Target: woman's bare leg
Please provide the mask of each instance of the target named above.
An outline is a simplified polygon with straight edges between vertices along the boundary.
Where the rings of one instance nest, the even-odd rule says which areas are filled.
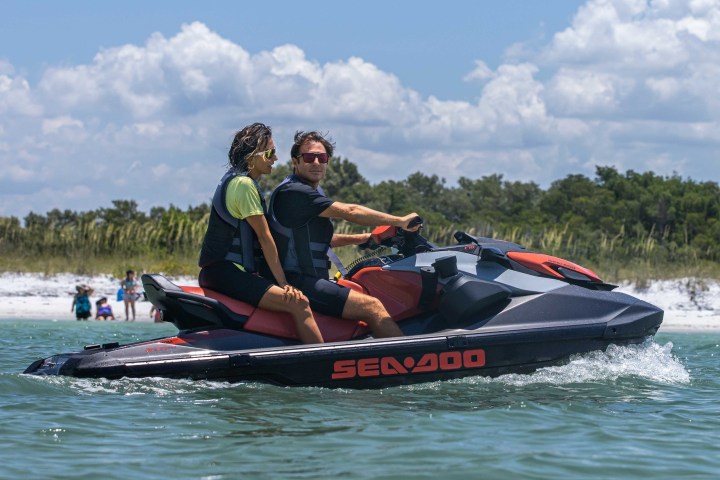
[[[259,303],[259,307],[267,310],[285,312],[290,313],[295,323],[298,335],[303,343],[324,343],[322,335],[312,314],[307,298],[303,295],[301,299],[293,299],[287,300],[285,297],[285,291],[280,287],[273,285],[265,294]]]

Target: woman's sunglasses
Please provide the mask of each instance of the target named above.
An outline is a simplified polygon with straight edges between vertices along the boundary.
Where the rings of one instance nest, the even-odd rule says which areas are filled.
[[[309,164],[314,162],[317,157],[320,164],[324,164],[328,163],[329,159],[327,153],[302,153],[298,155],[298,158],[302,158],[304,162]]]
[[[252,155],[257,156],[263,156],[266,160],[270,160],[276,153],[276,148],[272,148],[266,151],[257,152]]]

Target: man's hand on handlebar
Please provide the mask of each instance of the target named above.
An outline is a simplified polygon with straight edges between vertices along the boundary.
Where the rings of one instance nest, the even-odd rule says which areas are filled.
[[[412,213],[401,218],[402,223],[399,225],[395,225],[405,230],[411,232],[416,232],[423,226],[423,221],[421,217],[419,217],[417,213]]]

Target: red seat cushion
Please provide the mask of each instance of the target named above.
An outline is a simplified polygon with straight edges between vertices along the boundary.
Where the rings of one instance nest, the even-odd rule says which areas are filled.
[[[249,317],[243,326],[245,330],[284,338],[299,339],[294,322],[290,314],[282,312],[276,312],[258,308],[215,291],[201,287],[181,286],[183,291],[212,298],[222,303],[235,313]],[[334,317],[315,312],[313,314],[325,341],[329,342],[349,340],[359,335],[367,333],[369,329],[365,323],[361,322]],[[355,287],[363,288],[355,283]],[[353,285],[347,285],[350,289]]]

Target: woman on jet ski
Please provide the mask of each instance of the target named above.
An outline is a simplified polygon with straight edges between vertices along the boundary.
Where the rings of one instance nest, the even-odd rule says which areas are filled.
[[[289,312],[294,319],[299,337],[305,343],[322,343],[323,338],[310,309],[307,297],[288,283],[279,260],[278,253],[265,216],[267,208],[257,180],[261,175],[270,173],[277,158],[271,128],[261,123],[254,123],[237,132],[229,149],[229,169],[220,181],[213,198],[209,223],[202,246],[199,262],[199,285],[219,292],[255,306],[274,311]],[[259,275],[260,270],[268,277],[273,276],[277,284]]]

